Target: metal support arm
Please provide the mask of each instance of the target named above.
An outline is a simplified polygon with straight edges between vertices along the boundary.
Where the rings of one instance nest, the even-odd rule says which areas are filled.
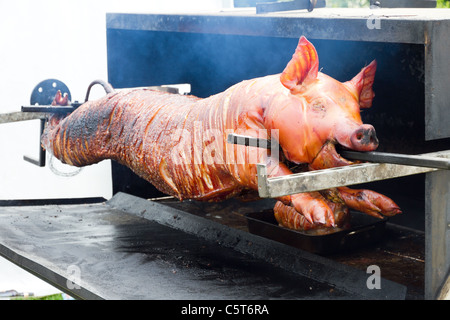
[[[291,175],[276,177],[268,177],[267,168],[265,164],[258,164],[257,167],[259,196],[263,198],[274,198],[286,195],[307,192],[322,190],[336,187],[352,185],[382,180],[435,171],[440,169],[434,168],[421,167],[384,163],[362,163],[341,167],[291,174]],[[442,151],[433,153],[424,154],[423,157],[450,158],[450,151]]]

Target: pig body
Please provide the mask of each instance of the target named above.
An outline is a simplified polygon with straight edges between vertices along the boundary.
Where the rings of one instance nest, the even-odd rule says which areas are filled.
[[[360,108],[370,107],[373,96],[372,86],[376,67],[375,61],[366,67],[352,80],[342,83],[318,71],[318,57],[313,45],[302,37],[292,59],[282,74],[268,76],[241,82],[218,94],[204,99],[188,96],[182,96],[142,89],[114,92],[99,100],[85,103],[65,119],[54,117],[50,120],[42,138],[44,147],[65,163],[82,166],[98,162],[104,159],[113,159],[125,165],[164,192],[182,199],[218,201],[234,196],[247,189],[257,190],[256,163],[267,163],[270,177],[291,174],[287,165],[281,162],[277,151],[231,144],[227,144],[227,134],[234,133],[277,141],[282,149],[283,157],[291,162],[308,164],[311,170],[349,164],[335,152],[334,144],[339,144],[350,149],[364,151],[374,150],[378,144],[373,126],[361,123]],[[344,206],[356,207],[373,215],[398,213],[399,209],[390,199],[367,190],[360,190],[360,195],[341,188],[328,197],[318,192],[281,197],[275,212],[279,224],[298,229],[306,229],[320,226],[333,227]]]

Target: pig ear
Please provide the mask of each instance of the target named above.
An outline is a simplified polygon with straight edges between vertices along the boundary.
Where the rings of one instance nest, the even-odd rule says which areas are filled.
[[[359,102],[361,108],[370,108],[372,104],[372,101],[375,95],[372,89],[377,65],[374,59],[369,65],[365,67],[351,80],[344,83],[347,87],[357,98]]]
[[[287,88],[291,90],[300,89],[309,82],[317,78],[318,70],[318,56],[315,48],[303,35],[299,41],[298,45],[292,58],[282,73],[280,79],[282,84]]]

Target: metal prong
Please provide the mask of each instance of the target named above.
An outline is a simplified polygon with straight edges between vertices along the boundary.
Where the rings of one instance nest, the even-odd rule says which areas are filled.
[[[257,164],[257,168],[258,186],[258,191],[259,195],[261,198],[265,198],[270,197],[270,193],[268,189],[269,185],[267,179],[267,166],[264,164]]]
[[[272,148],[271,147],[271,141],[266,139],[258,138],[231,133],[227,135],[227,142],[233,144],[263,148],[268,149]]]
[[[411,155],[390,153],[378,152],[360,152],[347,150],[343,150],[339,152],[344,158],[351,160],[371,161],[370,162],[397,164],[413,166],[434,168],[441,169],[450,169],[450,160],[448,159],[438,157],[434,157],[423,155]]]

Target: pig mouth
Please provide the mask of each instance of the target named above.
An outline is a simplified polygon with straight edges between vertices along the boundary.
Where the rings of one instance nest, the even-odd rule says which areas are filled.
[[[318,153],[309,165],[309,169],[315,170],[345,166],[350,165],[356,163],[342,157],[338,152],[337,149],[343,148],[335,141],[328,140],[322,147]]]

